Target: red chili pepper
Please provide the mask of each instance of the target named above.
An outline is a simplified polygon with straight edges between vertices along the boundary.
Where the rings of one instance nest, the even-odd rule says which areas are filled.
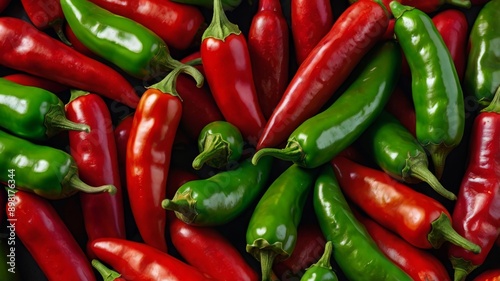
[[[317,45],[311,53],[300,66],[289,84],[278,105],[268,121],[258,142],[257,149],[268,147],[275,147],[285,142],[291,133],[304,121],[318,112],[321,108],[344,81],[362,58],[383,35],[388,26],[389,18],[387,11],[382,5],[374,1],[360,1],[351,5],[342,13],[328,33]]]
[[[120,74],[110,67],[98,61],[89,58],[61,42],[38,30],[27,22],[17,18],[9,17],[0,17],[0,64],[4,66],[48,79],[75,88],[99,94],[122,103],[133,108],[137,106],[139,98],[133,86]]]
[[[170,0],[143,0],[139,1],[125,0],[120,1],[108,0],[92,0],[90,1],[111,12],[131,19],[143,25],[161,37],[169,47],[179,50],[184,50],[191,46],[199,44],[200,37],[205,28],[204,17],[200,10],[194,6],[177,3]]]
[[[388,112],[394,115],[415,137],[416,135],[416,119],[415,110],[413,104],[413,100],[403,91],[401,87],[396,87],[387,104],[385,108]]]
[[[394,34],[394,29],[395,19],[393,18],[391,19],[390,20],[388,26],[383,36],[383,39],[388,40],[393,40],[395,35]]]
[[[9,201],[6,210],[9,222],[7,227],[16,233],[16,237],[18,237],[34,259],[49,281],[50,280],[80,280],[85,281],[96,280],[90,263],[84,253],[54,209],[47,200],[33,194],[21,191],[16,191],[13,201]]]
[[[345,194],[355,205],[359,207],[373,219],[383,226],[392,231],[414,246],[420,248],[439,248],[446,240],[477,253],[481,251],[479,246],[462,237],[452,228],[451,217],[446,208],[436,200],[405,185],[392,178],[386,172],[358,164],[344,157],[337,157],[331,161],[340,186]]]
[[[180,121],[182,113],[182,103],[177,94],[174,84],[182,70],[196,78],[197,85],[201,86],[203,78],[199,72],[194,73],[191,66],[184,65],[173,70],[161,81],[147,89],[141,98],[135,114],[127,146],[126,161],[126,184],[132,212],[140,234],[145,243],[165,252],[167,251],[167,244],[165,240],[166,210],[161,207],[161,202],[165,197],[168,174],[174,140]]]
[[[238,250],[223,236],[215,229],[208,227],[202,227],[190,225],[178,219],[172,219],[169,225],[170,235],[174,246],[183,258],[188,263],[207,275],[219,281],[232,281],[237,277],[237,281],[256,281],[260,280],[258,275],[255,271],[244,259]]]
[[[291,28],[295,51],[296,60],[298,65],[302,63],[324,36],[328,33],[334,24],[333,10],[329,0],[293,0],[290,2],[291,18]]]
[[[197,281],[214,280],[207,277],[197,269],[179,260],[168,254],[148,245],[142,243],[116,238],[100,238],[91,242],[91,247],[98,259],[107,264],[120,273],[125,280],[134,281],[156,281],[160,280],[179,281],[186,281],[190,280]]]
[[[288,83],[289,59],[289,36],[288,25],[284,17],[279,0],[259,0],[258,12],[254,15],[250,26],[248,38],[248,46],[252,62],[252,66],[255,85],[261,109],[265,118],[269,118],[285,90]]]
[[[472,281],[500,281],[500,268],[496,269],[493,269],[487,270],[482,273],[473,279]]]
[[[40,30],[43,30],[47,28],[53,28],[56,33],[61,40],[66,44],[71,45],[65,36],[63,28],[65,19],[59,0],[46,0],[42,1],[38,0],[21,0],[21,3],[27,16],[30,20],[33,25]]]
[[[68,87],[57,82],[40,77],[27,74],[23,73],[18,73],[7,75],[3,77],[8,80],[25,86],[29,86],[41,88],[54,93],[59,93],[68,90]]]
[[[66,24],[65,27],[65,33],[66,37],[71,44],[72,48],[85,55],[88,57],[95,59],[99,59],[99,57],[89,49],[82,43],[78,39],[69,25],[70,24]]]
[[[440,12],[433,16],[432,20],[436,28],[442,36],[444,42],[448,48],[455,65],[456,70],[460,80],[462,82],[465,71],[465,67],[467,59],[467,49],[469,30],[467,19],[464,13],[456,9],[448,9]]]
[[[453,226],[459,234],[480,246],[481,254],[475,254],[450,245],[448,254],[455,271],[455,280],[461,280],[477,267],[484,263],[491,249],[494,245],[500,234],[500,172],[498,168],[500,164],[500,145],[497,140],[500,136],[500,87],[490,104],[475,117],[471,133],[468,158],[469,162],[461,183],[457,201],[453,210]]]
[[[414,281],[446,281],[450,280],[447,270],[439,259],[428,252],[415,247],[380,225],[374,221],[363,215],[356,213],[356,217],[365,227],[370,235],[384,254],[410,276]]]
[[[199,178],[196,174],[178,167],[173,167],[173,165],[170,169],[168,176],[166,192],[166,198],[173,198],[176,192],[180,186],[189,181],[196,180],[200,179]]]
[[[125,238],[125,228],[121,182],[119,172],[117,150],[113,132],[113,127],[110,113],[103,99],[98,95],[86,92],[73,90],[70,101],[66,105],[66,115],[68,119],[77,122],[87,124],[91,129],[90,133],[69,132],[70,153],[76,161],[80,177],[86,182],[92,185],[98,186],[106,184],[112,184],[117,188],[117,192],[114,196],[108,193],[94,194],[80,194],[84,220],[89,241],[102,237],[110,237]]]

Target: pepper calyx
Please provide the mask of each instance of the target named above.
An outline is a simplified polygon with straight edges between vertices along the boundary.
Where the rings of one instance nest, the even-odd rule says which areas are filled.
[[[97,259],[93,259],[91,262],[92,266],[100,273],[103,278],[104,281],[113,281],[118,278],[122,275],[115,271],[110,269],[98,260]]]
[[[468,260],[466,260],[462,258],[451,256],[449,259],[451,263],[454,270],[454,281],[464,281],[468,274],[478,267],[477,265],[472,264],[472,262]]]
[[[232,34],[239,35],[241,34],[241,30],[239,29],[238,25],[231,23],[224,12],[221,0],[214,0],[213,14],[212,21],[204,32],[202,36],[203,41],[209,37],[223,41]]]
[[[250,254],[261,263],[262,277],[262,281],[266,280],[269,281],[273,279],[271,279],[272,273],[272,268],[274,261],[281,261],[289,257],[290,253],[286,252],[283,248],[283,243],[281,242],[269,243],[265,238],[259,238],[254,240],[252,244],[246,244],[246,251]]]
[[[201,152],[196,156],[192,163],[192,167],[197,170],[201,169],[204,163],[206,163],[210,166],[219,169],[224,167],[227,163],[232,152],[229,143],[225,141],[221,134],[211,134],[206,136],[203,145]]]
[[[300,165],[305,165],[305,155],[300,144],[296,141],[290,140],[284,149],[280,149],[274,148],[263,148],[259,150],[253,155],[252,160],[252,164],[256,165],[260,159],[264,156],[272,156],[279,159],[287,161],[291,161]]]
[[[198,213],[196,210],[196,199],[193,198],[191,194],[192,192],[191,190],[187,190],[181,193],[176,193],[173,199],[164,199],[161,204],[163,209],[170,210],[175,212],[176,217],[188,224],[192,224],[196,220]]]
[[[182,98],[179,95],[176,89],[176,84],[177,78],[181,73],[185,73],[189,75],[195,79],[197,87],[200,88],[203,84],[204,80],[204,76],[197,69],[192,66],[176,61],[175,65],[173,70],[169,73],[160,81],[150,86],[146,87],[148,89],[156,89],[164,93],[179,97],[182,102]]]
[[[431,230],[429,233],[427,238],[432,247],[436,249],[440,248],[442,244],[446,241],[463,248],[467,250],[477,254],[481,252],[481,248],[476,244],[470,241],[459,234],[452,226],[449,216],[442,212],[440,216],[435,220],[431,224]]]
[[[57,105],[51,105],[46,114],[45,115],[44,124],[46,128],[46,136],[49,138],[57,134],[62,130],[66,130],[83,131],[89,133],[91,128],[86,124],[76,123],[67,119],[62,102]]]

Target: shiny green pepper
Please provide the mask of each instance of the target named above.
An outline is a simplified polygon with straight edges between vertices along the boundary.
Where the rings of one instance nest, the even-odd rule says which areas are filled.
[[[330,261],[331,256],[332,252],[332,241],[327,241],[324,252],[321,258],[316,263],[309,267],[299,281],[338,281],[338,278],[331,266]]]

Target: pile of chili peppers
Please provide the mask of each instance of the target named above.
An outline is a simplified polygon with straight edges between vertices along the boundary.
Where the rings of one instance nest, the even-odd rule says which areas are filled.
[[[384,280],[487,281],[500,280],[500,0],[248,0],[72,0],[18,1],[0,0],[0,184],[0,280],[105,280],[255,281]]]

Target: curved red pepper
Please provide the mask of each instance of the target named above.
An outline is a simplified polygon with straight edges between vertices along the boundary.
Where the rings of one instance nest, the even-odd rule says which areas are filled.
[[[0,63],[4,66],[38,76],[75,88],[99,94],[122,103],[133,108],[137,106],[139,98],[133,86],[120,74],[112,68],[98,61],[89,58],[61,42],[40,31],[27,22],[17,18],[7,17],[0,17]]]
[[[125,238],[125,228],[122,193],[121,183],[118,165],[117,149],[114,137],[111,115],[103,99],[98,95],[86,92],[73,91],[71,100],[65,106],[67,118],[72,121],[87,124],[91,129],[90,133],[82,132],[68,132],[69,137],[70,151],[78,167],[80,177],[88,183],[97,186],[108,184],[112,184],[117,188],[117,192],[114,196],[107,193],[95,194],[80,194],[82,208],[86,231],[89,241],[102,237],[110,237]]]
[[[385,108],[388,112],[392,114],[415,136],[416,134],[416,116],[412,98],[404,92],[401,87],[396,87],[389,100]]]
[[[260,281],[259,276],[256,272],[244,259],[238,250],[223,236],[215,229],[207,227],[201,227],[190,225],[176,218],[170,220],[169,230],[173,245],[180,254],[188,263],[207,275],[219,281],[231,281],[236,279],[239,281]]]
[[[204,17],[200,10],[194,6],[177,3],[170,0],[124,0],[120,1],[108,0],[90,0],[90,1],[111,12],[131,19],[143,25],[161,37],[169,47],[179,50],[183,50],[193,45],[199,44],[200,37],[205,27],[204,23],[205,21]]]
[[[89,49],[82,43],[79,40],[74,33],[69,24],[65,24],[65,33],[66,37],[71,44],[72,48],[85,55],[88,57],[95,59],[100,59],[98,56]]]
[[[6,209],[9,221],[9,226],[15,228],[15,233],[29,252],[45,275],[50,280],[74,280],[89,281],[96,280],[90,263],[76,241],[55,210],[48,201],[34,194],[20,191],[16,191],[13,202],[9,200]]]
[[[68,87],[57,82],[40,77],[27,74],[23,73],[15,73],[17,74],[12,74],[4,76],[3,78],[21,85],[41,88],[51,92],[56,93],[62,92],[68,89]]]
[[[472,281],[500,281],[500,268],[496,269],[493,269],[487,270],[482,273],[474,278]]]
[[[174,281],[189,281],[187,280],[199,281],[214,280],[204,276],[198,269],[179,260],[168,254],[148,245],[142,243],[116,238],[100,238],[91,242],[91,249],[101,261],[109,265],[118,272],[124,280],[151,281],[165,280]]]
[[[46,0],[42,1],[36,0],[20,0],[26,14],[30,20],[33,25],[38,29],[43,30],[50,27],[54,29],[59,38],[66,44],[70,45],[71,43],[66,39],[63,28],[65,19],[59,0]]]
[[[291,28],[294,45],[297,64],[300,65],[320,41],[331,29],[334,23],[333,11],[330,0],[293,0],[290,2],[291,18]]]
[[[318,112],[348,76],[362,58],[383,35],[388,26],[389,16],[385,8],[376,1],[360,1],[351,5],[342,13],[328,33],[317,45],[311,53],[300,66],[289,84],[279,103],[268,121],[258,142],[257,149],[268,147],[275,147],[285,142],[291,133],[304,121]]]
[[[455,9],[446,9],[433,16],[432,19],[436,28],[442,36],[444,42],[448,48],[455,65],[456,70],[460,81],[463,81],[463,77],[465,72],[465,68],[467,59],[467,46],[468,42],[469,28],[466,16],[462,11]]]
[[[284,17],[279,0],[260,0],[257,13],[253,16],[248,35],[248,46],[252,62],[253,76],[260,106],[263,112],[264,118],[269,118],[285,90],[288,83],[289,63],[289,36],[288,25]]]

